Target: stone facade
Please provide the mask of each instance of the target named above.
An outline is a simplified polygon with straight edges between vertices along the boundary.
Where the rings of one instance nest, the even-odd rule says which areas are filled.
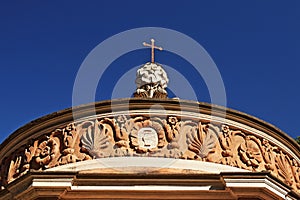
[[[79,108],[82,114],[82,118],[73,122],[71,110],[66,110],[41,119],[17,131],[1,145],[1,186],[3,190],[32,172],[54,171],[61,166],[66,166],[91,160],[100,160],[105,158],[132,157],[176,159],[199,162],[205,162],[232,167],[254,173],[268,173],[287,187],[297,196],[300,192],[300,157],[299,146],[290,138],[275,127],[248,115],[221,107],[214,107],[208,104],[194,102],[173,100],[137,99],[121,100],[100,102],[95,105],[97,111],[95,115],[91,114],[88,106]],[[164,109],[148,109],[152,106],[158,104]],[[129,110],[122,110],[124,104],[129,104]],[[113,104],[116,111],[112,112],[109,107]],[[226,118],[221,117],[226,113]]]

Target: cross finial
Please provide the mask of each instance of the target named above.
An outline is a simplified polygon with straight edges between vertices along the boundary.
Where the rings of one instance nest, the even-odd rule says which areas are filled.
[[[154,49],[157,49],[161,51],[162,50],[164,49],[161,47],[155,46],[154,44],[155,40],[153,39],[151,39],[151,44],[149,44],[145,42],[143,42],[143,45],[147,47],[151,47],[151,63],[154,63]]]

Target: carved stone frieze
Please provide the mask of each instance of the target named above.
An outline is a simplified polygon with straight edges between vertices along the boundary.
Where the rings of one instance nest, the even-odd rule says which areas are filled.
[[[184,119],[174,116],[146,116],[142,115],[132,116],[121,115],[112,117],[98,118],[81,122],[76,124],[72,123],[62,128],[46,134],[28,142],[12,154],[5,158],[1,162],[1,176],[0,174],[1,185],[4,186],[28,172],[28,170],[43,170],[65,164],[98,158],[128,156],[160,157],[199,160],[233,166],[255,172],[265,171],[269,171],[275,176],[299,192],[300,190],[300,164],[296,159],[267,139],[234,127],[231,127],[225,124],[221,124],[193,119]]]
[[[29,169],[38,170],[43,170],[54,167],[59,165],[63,165],[69,163],[92,159],[87,153],[85,153],[79,148],[80,144],[80,137],[73,123],[72,123],[61,129],[57,129],[50,133],[41,136],[33,140],[28,141],[26,145],[24,145],[16,151],[11,155],[5,158],[1,162],[1,180],[2,185],[6,185],[14,180],[27,173]]]
[[[226,164],[248,170],[257,172],[264,171],[269,171],[276,177],[299,192],[300,191],[299,182],[300,173],[299,163],[293,158],[281,149],[264,138],[256,136],[251,133],[245,133],[240,130],[231,129],[228,125],[222,125],[222,132],[219,138],[219,142],[222,152],[221,164]],[[217,160],[212,161],[217,163]]]

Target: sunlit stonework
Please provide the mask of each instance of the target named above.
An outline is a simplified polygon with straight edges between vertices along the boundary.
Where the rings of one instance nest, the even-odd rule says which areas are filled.
[[[167,91],[165,90],[169,81],[166,73],[162,66],[156,63],[149,63],[151,62],[147,63],[137,70],[136,79],[135,84],[136,82],[137,87],[136,91],[134,95],[135,97],[154,98],[167,98]]]
[[[138,140],[139,146],[143,147],[141,148],[149,149],[156,148],[156,147],[158,143],[158,137],[156,131],[152,128],[147,127],[145,128],[141,128],[138,132]]]
[[[169,81],[166,72],[161,65],[154,62],[154,49],[163,49],[155,46],[152,38],[151,44],[143,43],[151,48],[152,56],[150,61],[137,70],[135,98],[113,100],[97,102],[92,109],[90,105],[82,105],[78,107],[81,117],[74,121],[71,109],[60,111],[31,122],[15,132],[0,145],[0,200],[17,199],[60,199],[64,200],[87,199],[222,199],[230,200],[264,199],[300,200],[300,158],[299,145],[291,138],[275,127],[263,121],[243,113],[226,108],[205,103],[167,98],[167,85]]]
[[[151,47],[151,62],[146,63],[137,70],[136,79],[135,83],[136,83],[137,88],[135,94],[134,92],[134,97],[145,98],[158,98],[162,99],[167,98],[167,90],[166,92],[167,85],[169,81],[167,75],[167,74],[163,68],[160,64],[154,62],[154,53],[155,49],[162,50],[163,50],[162,47],[155,46],[154,44],[155,40],[151,38],[151,44],[144,42],[143,45],[147,47]]]

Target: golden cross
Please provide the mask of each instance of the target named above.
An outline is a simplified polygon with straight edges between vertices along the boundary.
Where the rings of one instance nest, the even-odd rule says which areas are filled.
[[[143,45],[149,47],[151,47],[151,63],[154,63],[154,49],[157,49],[161,51],[164,49],[162,47],[158,47],[154,45],[155,40],[153,39],[151,39],[151,44],[149,44],[145,42],[143,42]]]

